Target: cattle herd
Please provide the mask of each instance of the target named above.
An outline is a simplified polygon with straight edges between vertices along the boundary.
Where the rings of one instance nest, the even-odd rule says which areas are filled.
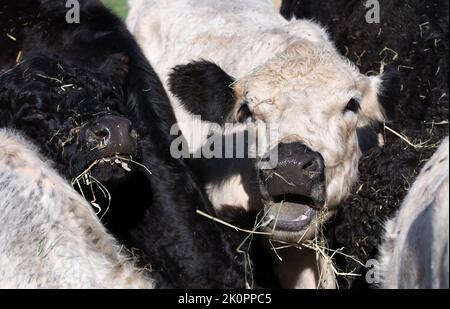
[[[300,289],[371,288],[449,288],[449,231],[448,58],[448,2],[443,0],[385,0],[370,8],[363,0],[222,0],[130,0],[126,24],[98,0],[78,0],[73,8],[64,0],[0,0],[0,288],[142,288],[215,289],[274,288]],[[380,15],[380,23],[367,22],[368,8]],[[70,13],[79,16],[79,21],[68,20]]]

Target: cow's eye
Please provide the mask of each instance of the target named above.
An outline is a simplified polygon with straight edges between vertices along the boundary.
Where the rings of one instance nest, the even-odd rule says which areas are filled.
[[[250,118],[252,118],[252,113],[250,110],[249,106],[246,104],[242,104],[238,112],[236,117],[237,121],[242,123],[247,121]]]
[[[359,112],[361,108],[360,101],[358,99],[354,98],[352,98],[348,103],[344,111],[344,113],[349,111],[354,113],[358,113]]]

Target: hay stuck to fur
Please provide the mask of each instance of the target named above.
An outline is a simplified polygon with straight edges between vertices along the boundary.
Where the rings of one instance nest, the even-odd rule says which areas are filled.
[[[18,41],[17,40],[15,37],[8,33],[6,33],[6,36],[10,39],[14,41]]]
[[[128,158],[117,155],[113,157],[99,159],[95,161],[71,182],[72,186],[80,192],[84,199],[88,200],[84,188],[88,188],[92,197],[90,201],[91,206],[96,210],[97,217],[101,214],[100,220],[102,220],[108,212],[110,208],[112,200],[112,196],[107,187],[92,175],[92,170],[100,164],[109,164],[118,166],[127,172],[131,172],[130,163],[144,169],[147,174],[152,175],[152,172],[144,165],[132,159],[132,157]],[[104,199],[108,201],[106,208],[101,207],[95,194],[94,185],[102,194]]]

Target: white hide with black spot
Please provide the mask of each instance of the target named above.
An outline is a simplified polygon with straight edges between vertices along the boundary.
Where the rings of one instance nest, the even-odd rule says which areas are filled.
[[[127,24],[168,90],[168,77],[175,66],[201,60],[214,62],[237,82],[231,85],[236,99],[234,113],[239,107],[239,102],[246,102],[254,118],[253,123],[275,124],[279,126],[279,137],[275,143],[302,143],[310,149],[321,154],[325,163],[326,189],[326,206],[329,212],[328,218],[333,214],[340,203],[347,197],[358,174],[358,163],[362,153],[358,143],[357,128],[385,121],[385,113],[378,98],[384,87],[382,76],[369,77],[360,73],[358,68],[338,53],[325,30],[313,21],[305,20],[286,21],[278,12],[280,1],[268,0],[228,0],[224,1],[194,0],[165,1],[161,0],[129,0],[130,9]],[[243,169],[239,177],[233,175],[216,183],[208,184],[206,188],[216,210],[232,206],[256,213],[261,210],[261,202],[248,191],[245,184],[258,185],[258,180],[251,169]],[[299,265],[297,270],[293,265],[283,264],[286,270],[278,273],[298,272],[284,287],[334,287],[333,279],[319,285],[313,268],[324,263],[318,258],[307,266]],[[188,137],[191,154],[198,151],[204,141],[189,139],[199,133],[192,132],[192,116],[176,97],[172,94],[171,102],[183,134]],[[316,227],[310,226],[306,233],[275,231],[277,239],[285,239],[289,241],[313,238]],[[349,101],[356,98],[362,107],[358,113],[345,111]]]
[[[327,185],[327,207],[331,211],[347,197],[357,176],[357,167],[361,154],[355,128],[364,126],[371,122],[384,122],[384,112],[377,99],[382,82],[380,77],[368,77],[361,74],[356,67],[338,53],[324,29],[311,21],[304,20],[286,21],[276,10],[272,0],[221,1],[189,0],[170,1],[154,0],[131,0],[128,25],[167,88],[167,80],[173,66],[203,59],[214,62],[238,81],[234,86],[237,96],[243,96],[255,116],[257,122],[274,123],[280,126],[279,142],[302,142],[312,150],[320,153],[325,158]],[[242,188],[242,184],[231,179],[232,183],[215,188],[207,187],[216,209],[234,202],[236,207],[255,210],[253,205],[247,205],[250,199]],[[175,96],[171,100],[182,131],[186,137],[192,136],[192,116],[182,106]],[[355,97],[360,98],[362,110],[359,115],[343,112],[349,100]],[[191,152],[198,150],[202,143],[190,143]],[[241,192],[240,196],[229,198],[230,192]]]

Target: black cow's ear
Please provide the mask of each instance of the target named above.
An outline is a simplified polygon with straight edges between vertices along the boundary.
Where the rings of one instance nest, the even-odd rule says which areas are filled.
[[[401,83],[399,71],[394,68],[388,67],[385,71],[381,77],[381,82],[380,86],[378,90],[378,99],[385,112],[387,119],[391,120],[395,119],[395,111],[400,97],[401,87]]]
[[[170,90],[181,102],[184,108],[194,115],[200,115],[203,120],[216,123],[223,125],[227,120],[234,109],[236,100],[232,86],[234,79],[226,73],[217,65],[211,62],[202,60],[189,63],[190,64],[176,66],[172,71],[169,77],[169,86]]]

